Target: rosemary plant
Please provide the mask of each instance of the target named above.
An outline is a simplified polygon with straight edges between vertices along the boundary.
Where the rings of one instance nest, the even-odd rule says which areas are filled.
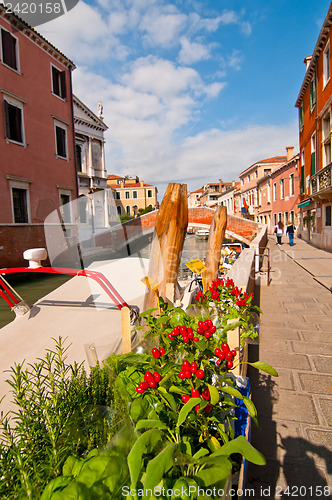
[[[5,415],[1,412],[0,421],[0,499],[26,498],[35,500],[39,498],[45,485],[53,478],[61,474],[63,465],[68,456],[85,457],[92,448],[103,448],[118,429],[120,421],[127,408],[119,401],[114,401],[109,368],[95,366],[88,376],[82,364],[66,364],[68,347],[60,336],[55,342],[55,350],[47,350],[45,356],[33,364],[16,364],[8,370],[10,375],[7,381],[11,389],[16,409]]]

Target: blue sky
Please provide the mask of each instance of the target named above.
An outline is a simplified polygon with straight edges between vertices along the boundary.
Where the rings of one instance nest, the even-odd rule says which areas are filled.
[[[74,93],[96,113],[100,98],[104,107],[104,119],[109,128],[106,134],[106,166],[109,174],[139,175],[143,181],[158,185],[160,200],[168,182],[186,182],[190,191],[221,178],[226,181],[237,180],[239,173],[256,161],[285,153],[287,146],[293,146],[298,153],[298,113],[294,105],[305,74],[304,57],[312,53],[329,6],[329,1],[299,0],[245,0],[80,0],[77,6],[64,16],[36,28],[51,42],[73,60],[77,67],[73,74]]]

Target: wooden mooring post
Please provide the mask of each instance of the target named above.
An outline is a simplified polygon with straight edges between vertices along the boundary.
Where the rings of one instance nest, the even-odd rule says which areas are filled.
[[[224,206],[218,206],[211,223],[209,236],[207,246],[207,251],[205,263],[207,269],[204,274],[205,286],[206,288],[217,278],[219,265],[221,256],[221,250],[225,235],[227,222],[227,208]]]
[[[159,284],[159,296],[172,303],[175,302],[177,282],[180,262],[188,224],[187,186],[184,184],[170,183],[167,188],[157,215],[152,246],[148,275]],[[144,303],[144,310],[157,306],[156,292],[149,290],[146,293]]]

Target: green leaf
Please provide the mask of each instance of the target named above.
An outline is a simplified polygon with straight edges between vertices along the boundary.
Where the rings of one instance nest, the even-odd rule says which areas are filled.
[[[242,394],[238,390],[233,387],[229,386],[221,386],[220,389],[221,391],[226,393],[237,398],[242,400],[243,398]]]
[[[159,483],[163,477],[166,472],[173,466],[173,456],[177,447],[176,443],[171,443],[163,450],[153,459],[148,463],[146,470],[146,475],[144,481],[144,490],[147,492],[154,489]],[[150,497],[144,494],[144,499],[148,499]]]
[[[201,448],[197,451],[193,457],[196,461],[197,460],[202,457],[205,456],[211,452],[207,449],[202,447],[203,448]]]
[[[186,394],[186,391],[177,387],[173,385],[169,388],[169,392],[173,392],[178,394],[181,395]]]
[[[209,486],[217,482],[224,481],[226,480],[231,472],[232,468],[231,462],[225,458],[224,462],[220,463],[219,465],[204,469],[200,470],[195,476],[200,479],[204,482],[204,486]]]
[[[218,404],[220,399],[220,395],[218,390],[216,387],[209,384],[208,383],[208,387],[210,394],[210,401],[212,405],[214,405]]]
[[[53,493],[59,492],[59,493],[67,486],[71,483],[73,479],[72,477],[64,476],[59,476],[48,483],[43,492],[41,498],[41,500],[48,500],[52,499],[53,495]]]
[[[248,410],[251,417],[256,417],[257,415],[257,410],[254,404],[250,398],[246,396],[243,396],[243,400]]]
[[[202,401],[201,400],[200,398],[191,398],[182,408],[179,413],[177,424],[177,426],[180,426],[184,422],[187,417],[188,413],[198,404]]]
[[[136,430],[139,430],[145,428],[151,428],[166,429],[167,427],[162,421],[154,419],[155,420],[148,420],[144,419],[146,420],[140,420],[136,425]]]
[[[164,392],[166,393],[163,393],[163,396],[167,401],[173,411],[177,411],[177,407],[176,402],[172,394],[167,393],[169,392]],[[160,388],[158,389],[162,389],[164,388]]]
[[[266,461],[263,455],[256,449],[250,444],[244,436],[238,436],[238,437],[230,441],[224,445],[218,450],[210,455],[207,459],[203,459],[202,462],[209,462],[213,463],[214,458],[219,456],[223,456],[228,457],[234,453],[240,453],[244,458],[253,463],[257,465],[265,465]]]
[[[134,422],[136,422],[145,417],[146,417],[147,413],[148,413],[149,405],[147,400],[143,398],[137,398],[132,401],[130,409],[130,415]]]
[[[140,436],[133,446],[127,458],[128,466],[129,468],[132,486],[135,488],[139,477],[142,465],[142,458],[143,454],[149,452],[157,444],[160,439],[162,435],[161,431],[155,429],[151,429]]]
[[[164,316],[161,316],[157,319],[156,324],[160,324],[168,322],[169,317],[166,315],[162,315]]]
[[[278,377],[279,376],[277,371],[274,368],[264,362],[258,361],[257,362],[251,363],[248,362],[247,364],[252,366],[257,369],[276,377]]]

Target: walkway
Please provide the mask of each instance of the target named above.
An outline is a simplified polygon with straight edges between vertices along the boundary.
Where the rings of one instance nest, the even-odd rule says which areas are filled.
[[[268,244],[271,252],[272,280],[270,287],[266,286],[266,277],[262,275],[259,303],[263,313],[261,317],[259,346],[250,346],[250,356],[252,361],[259,359],[273,365],[279,373],[279,378],[270,378],[250,368],[249,374],[253,387],[253,399],[257,408],[261,430],[252,425],[252,442],[265,456],[268,464],[264,467],[249,465],[246,488],[255,488],[255,499],[331,498],[332,488],[332,293],[328,290],[332,285],[332,254],[315,248],[297,238],[292,248],[286,242],[279,247],[271,238]]]

